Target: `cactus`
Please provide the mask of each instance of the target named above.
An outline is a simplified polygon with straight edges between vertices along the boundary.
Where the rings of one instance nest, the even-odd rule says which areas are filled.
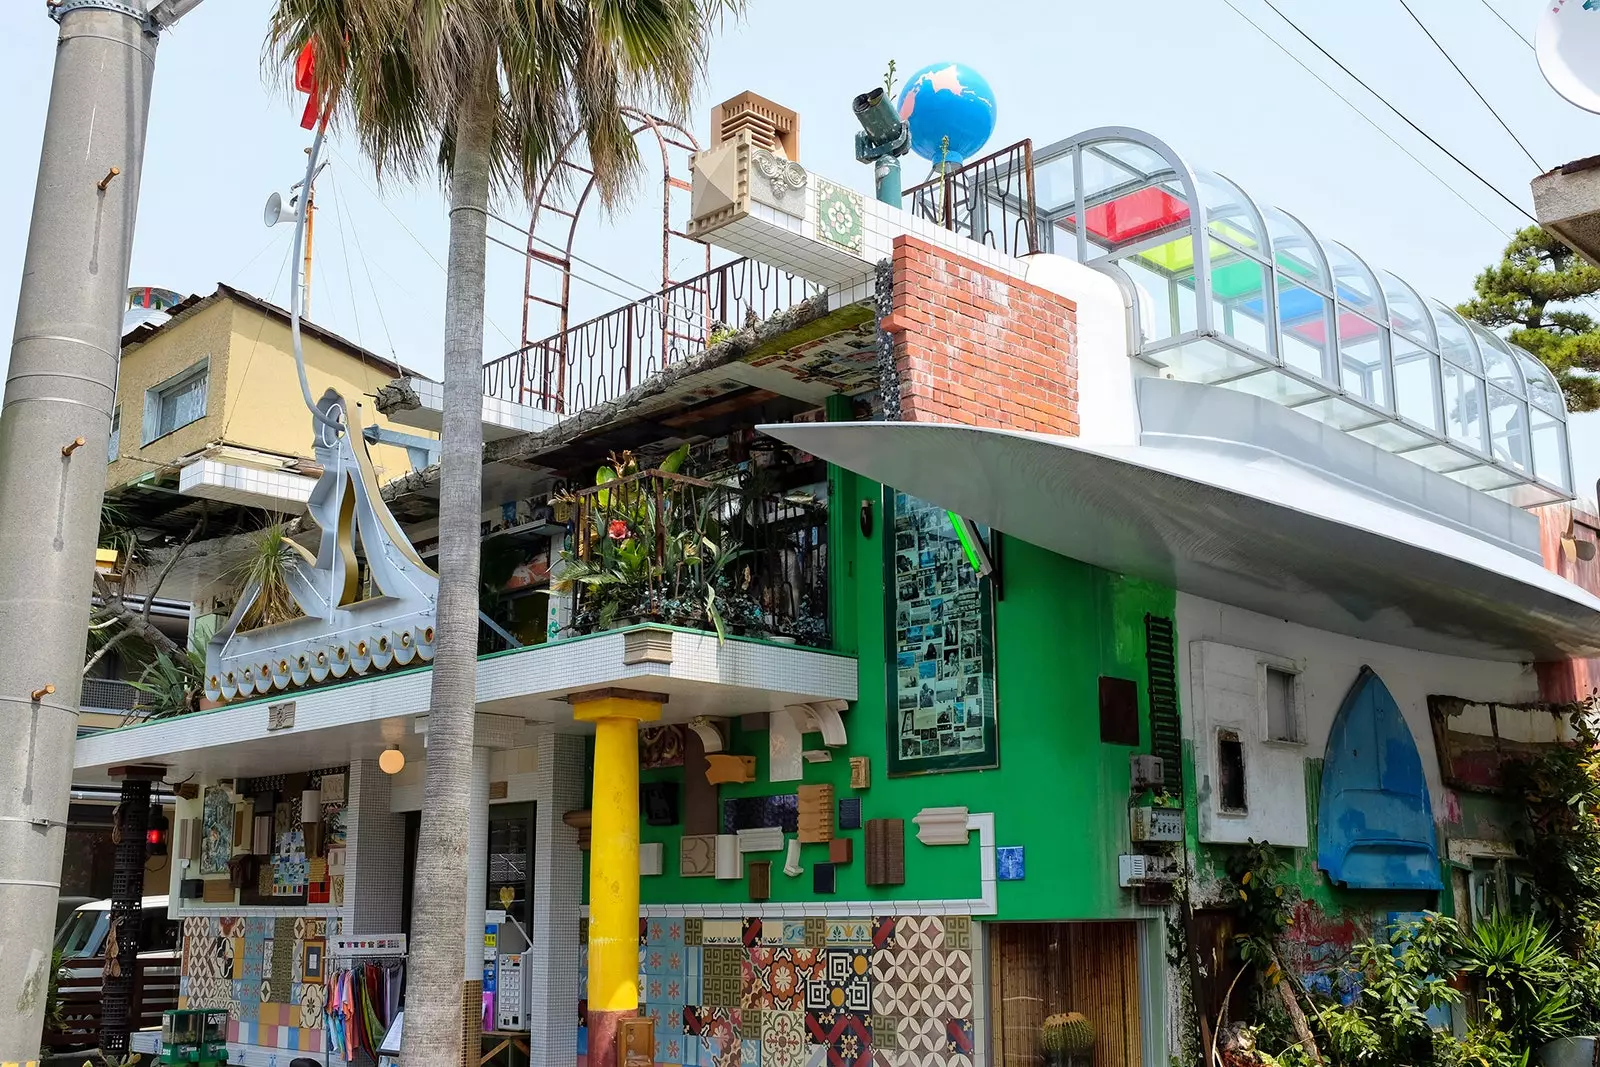
[[[1095,1037],[1093,1027],[1080,1012],[1056,1013],[1046,1018],[1041,1029],[1041,1046],[1046,1053],[1074,1057],[1088,1053],[1094,1045]]]

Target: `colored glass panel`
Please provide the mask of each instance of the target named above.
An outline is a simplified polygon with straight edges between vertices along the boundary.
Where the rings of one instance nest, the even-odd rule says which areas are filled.
[[[1142,189],[1088,209],[1086,213],[1089,233],[1100,243],[1116,246],[1162,231],[1187,220],[1190,214],[1188,205],[1161,188],[1153,187]]]

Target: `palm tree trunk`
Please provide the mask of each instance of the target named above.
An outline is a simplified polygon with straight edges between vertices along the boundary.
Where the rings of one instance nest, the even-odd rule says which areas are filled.
[[[426,782],[417,855],[402,1060],[409,1067],[456,1067],[462,1061],[464,932],[468,907],[484,908],[484,900],[466,900],[475,704],[482,458],[482,384],[486,235],[492,133],[498,101],[493,52],[485,56],[473,80],[478,84],[458,110],[451,177],[451,212],[445,304],[439,547],[440,583],[427,736]],[[464,1050],[475,1064],[479,1049]]]

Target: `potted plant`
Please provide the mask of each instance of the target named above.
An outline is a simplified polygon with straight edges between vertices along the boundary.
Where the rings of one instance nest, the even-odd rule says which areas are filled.
[[[1092,1050],[1095,1040],[1094,1028],[1085,1017],[1079,1012],[1054,1013],[1045,1019],[1040,1031],[1040,1045],[1047,1067],[1069,1067],[1077,1057],[1086,1055]]]

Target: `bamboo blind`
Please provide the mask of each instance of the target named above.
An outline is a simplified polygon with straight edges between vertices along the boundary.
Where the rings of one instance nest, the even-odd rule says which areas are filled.
[[[1142,1067],[1138,942],[1137,929],[1133,922],[1096,923],[1022,923],[989,925],[992,1029],[996,1067],[1040,1067],[1039,1033],[1046,1015],[1074,1010],[1083,1014],[1094,1027],[1097,1039],[1091,1056],[1079,1059],[1079,1067]]]

